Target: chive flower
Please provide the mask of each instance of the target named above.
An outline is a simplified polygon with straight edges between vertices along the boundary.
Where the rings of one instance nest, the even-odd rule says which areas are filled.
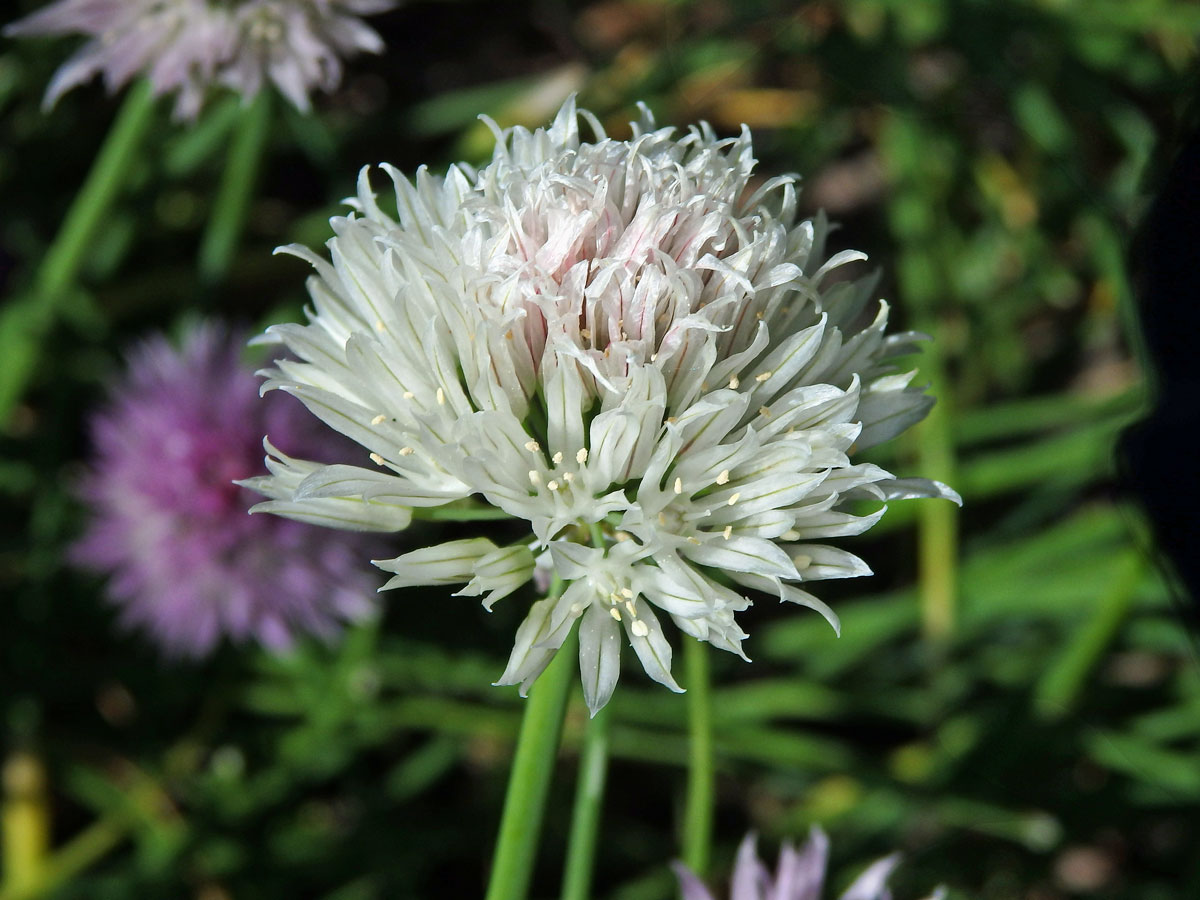
[[[140,74],[148,78],[156,95],[176,93],[175,118],[195,120],[212,86],[224,85],[250,100],[268,79],[301,112],[310,109],[309,95],[315,88],[329,93],[341,82],[342,59],[360,52],[381,53],[382,38],[359,17],[392,9],[394,0],[59,0],[5,28],[5,33],[12,36],[83,35],[90,39],[56,73],[47,88],[44,104],[49,109],[63,93],[101,74],[110,94]]]
[[[130,354],[128,370],[113,386],[107,404],[92,416],[90,430],[95,452],[80,491],[92,514],[85,533],[71,551],[74,563],[108,576],[106,591],[125,625],[142,631],[169,656],[198,658],[209,654],[224,637],[235,643],[255,640],[274,650],[287,648],[301,633],[333,638],[343,622],[372,614],[377,581],[358,563],[363,554],[380,551],[380,543],[360,534],[338,533],[288,520],[247,515],[254,495],[232,482],[261,469],[260,435],[266,430],[282,444],[327,460],[336,459],[345,442],[328,431],[312,428],[312,419],[297,402],[281,395],[260,402],[255,374],[239,360],[245,342],[218,325],[206,324],[190,332],[178,351],[161,335],[146,340]]]
[[[730,885],[729,900],[821,900],[826,876],[829,847],[828,838],[820,828],[814,826],[807,841],[798,851],[788,842],[783,843],[774,876],[758,857],[755,836],[752,832],[744,838],[739,848]],[[840,900],[893,900],[886,882],[899,861],[899,854],[892,854],[873,863],[840,895]],[[679,881],[683,900],[714,900],[714,896],[695,874],[680,862],[673,865]],[[945,895],[940,889],[927,900],[940,900]]]
[[[888,305],[872,301],[875,277],[846,278],[842,267],[865,256],[848,250],[826,255],[827,219],[798,219],[794,176],[775,177],[754,186],[750,132],[722,140],[703,124],[683,134],[656,125],[645,107],[630,140],[609,139],[597,119],[569,100],[549,128],[498,130],[492,161],[479,170],[456,164],[442,177],[421,169],[412,180],[383,164],[394,185],[396,216],[382,208],[364,168],[350,216],[333,218],[327,258],[301,245],[281,248],[312,263],[309,322],[274,326],[266,334],[298,358],[277,362],[264,386],[292,393],[327,424],[363,446],[369,465],[318,467],[272,451],[271,476],[246,482],[273,499],[257,509],[304,518],[319,503],[350,525],[382,528],[399,506],[469,515],[486,506],[528,524],[529,537],[506,547],[477,536],[421,549],[376,564],[396,575],[384,587],[465,583],[459,594],[482,597],[486,608],[522,587],[539,568],[565,587],[532,604],[499,682],[528,689],[578,622],[584,697],[593,712],[608,702],[619,676],[622,633],[650,677],[676,691],[662,615],[685,634],[742,656],[743,631],[736,619],[756,593],[814,608],[836,625],[835,613],[807,589],[809,582],[869,574],[864,561],[824,540],[862,533],[881,517],[883,508],[861,515],[851,501],[958,496],[939,482],[901,478],[851,455],[918,422],[933,402],[893,360],[912,351],[920,335],[887,333]]]

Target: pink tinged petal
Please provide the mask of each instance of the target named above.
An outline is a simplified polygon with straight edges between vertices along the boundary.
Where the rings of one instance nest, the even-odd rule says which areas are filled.
[[[758,857],[756,847],[756,834],[749,832],[739,846],[731,882],[730,900],[776,900],[771,889],[769,872]]]
[[[776,889],[776,900],[820,900],[828,861],[829,841],[822,829],[814,826],[807,841],[797,852],[787,845],[781,853]]]
[[[671,866],[679,881],[682,900],[715,900],[712,894],[698,877],[680,861],[673,861]]]
[[[893,854],[871,864],[850,886],[841,896],[840,900],[891,900],[891,894],[886,885],[887,880],[900,861],[900,854]]]
[[[62,95],[73,88],[88,81],[104,68],[108,54],[107,48],[100,41],[94,41],[85,45],[57,70],[48,85],[42,104],[44,110],[50,110]]]

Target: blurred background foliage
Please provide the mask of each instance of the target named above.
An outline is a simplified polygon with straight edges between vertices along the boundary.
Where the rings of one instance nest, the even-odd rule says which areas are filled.
[[[390,52],[351,63],[344,85],[308,118],[274,103],[245,233],[227,269],[198,278],[197,253],[244,110],[229,96],[211,104],[193,127],[173,125],[161,104],[120,201],[86,255],[83,284],[46,328],[0,360],[30,359],[29,384],[4,428],[0,461],[0,739],[4,747],[5,898],[378,898],[480,895],[521,705],[513,690],[493,688],[521,611],[510,599],[489,616],[470,601],[415,590],[386,596],[382,620],[353,629],[338,646],[305,645],[287,657],[229,648],[204,664],[165,663],[142,638],[117,631],[99,583],[65,567],[64,550],[83,520],[72,492],[86,447],[81,421],[134,337],[202,313],[259,324],[299,315],[304,267],[269,252],[289,240],[319,245],[361,165],[386,160],[405,170],[487,157],[492,138],[475,117],[485,111],[502,124],[542,124],[571,90],[619,137],[641,99],[667,124],[706,118],[722,133],[751,126],[762,173],[803,172],[803,204],[843,223],[833,246],[867,249],[902,325],[934,334],[919,364],[940,399],[927,423],[874,457],[901,473],[941,477],[960,490],[966,504],[899,504],[855,547],[877,567],[874,578],[827,586],[845,625],[837,640],[817,615],[760,603],[748,616],[750,665],[716,659],[719,870],[750,826],[773,843],[822,822],[843,875],[893,847],[905,851],[896,896],[917,897],[938,883],[978,900],[1200,897],[1200,670],[1133,503],[1114,489],[1114,440],[1146,407],[1128,270],[1132,237],[1188,112],[1200,6],[1173,0],[853,0],[803,3],[666,0],[507,4],[414,1],[376,20]],[[6,41],[0,48],[0,290],[14,302],[23,295],[118,107],[95,86],[74,92],[44,115],[39,96],[70,43]],[[613,754],[595,895],[620,900],[671,897],[686,749],[683,699],[652,686],[630,668],[613,704]],[[544,897],[556,888],[584,710],[573,703],[535,888]]]

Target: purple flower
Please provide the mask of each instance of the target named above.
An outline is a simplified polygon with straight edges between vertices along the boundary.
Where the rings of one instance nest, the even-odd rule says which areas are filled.
[[[731,882],[729,900],[820,900],[825,879],[829,847],[828,838],[820,828],[814,827],[804,845],[797,851],[788,841],[783,843],[774,878],[758,857],[756,849],[756,835],[749,833],[740,845]],[[899,861],[899,854],[892,854],[873,863],[842,894],[840,900],[893,900],[885,882]],[[683,900],[714,900],[713,896],[697,876],[680,862],[673,865],[680,882]],[[938,900],[943,896],[939,890],[927,900]]]
[[[352,533],[336,533],[279,517],[247,515],[256,495],[232,481],[262,471],[261,435],[266,432],[287,448],[316,452],[332,461],[344,443],[311,425],[312,419],[295,399],[281,395],[259,400],[257,377],[240,361],[244,340],[211,323],[192,330],[177,351],[161,336],[148,339],[131,353],[128,371],[113,388],[109,403],[90,422],[95,455],[80,492],[93,511],[90,527],[72,550],[73,562],[109,575],[108,595],[121,609],[123,623],[146,631],[168,655],[198,657],[208,654],[223,636],[240,643],[254,638],[272,649],[286,648],[300,632],[328,638],[338,633],[341,621],[361,618],[373,611],[376,582],[357,565],[363,553],[381,550],[374,538]]]
[[[156,95],[178,92],[175,117],[194,120],[211,85],[222,84],[251,99],[268,79],[302,112],[309,109],[309,93],[315,88],[330,92],[341,82],[342,58],[364,51],[378,54],[384,48],[381,37],[358,17],[392,9],[395,0],[177,0],[60,0],[5,28],[5,33],[16,36],[82,34],[92,38],[57,71],[47,89],[44,106],[52,106],[62,94],[102,73],[107,89],[113,93],[140,72],[148,76]]]

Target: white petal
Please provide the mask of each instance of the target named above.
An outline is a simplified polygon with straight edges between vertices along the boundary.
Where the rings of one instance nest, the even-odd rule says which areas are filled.
[[[585,702],[593,716],[608,702],[616,686],[620,672],[620,627],[602,604],[593,604],[584,615],[580,624],[579,639],[579,665]]]

